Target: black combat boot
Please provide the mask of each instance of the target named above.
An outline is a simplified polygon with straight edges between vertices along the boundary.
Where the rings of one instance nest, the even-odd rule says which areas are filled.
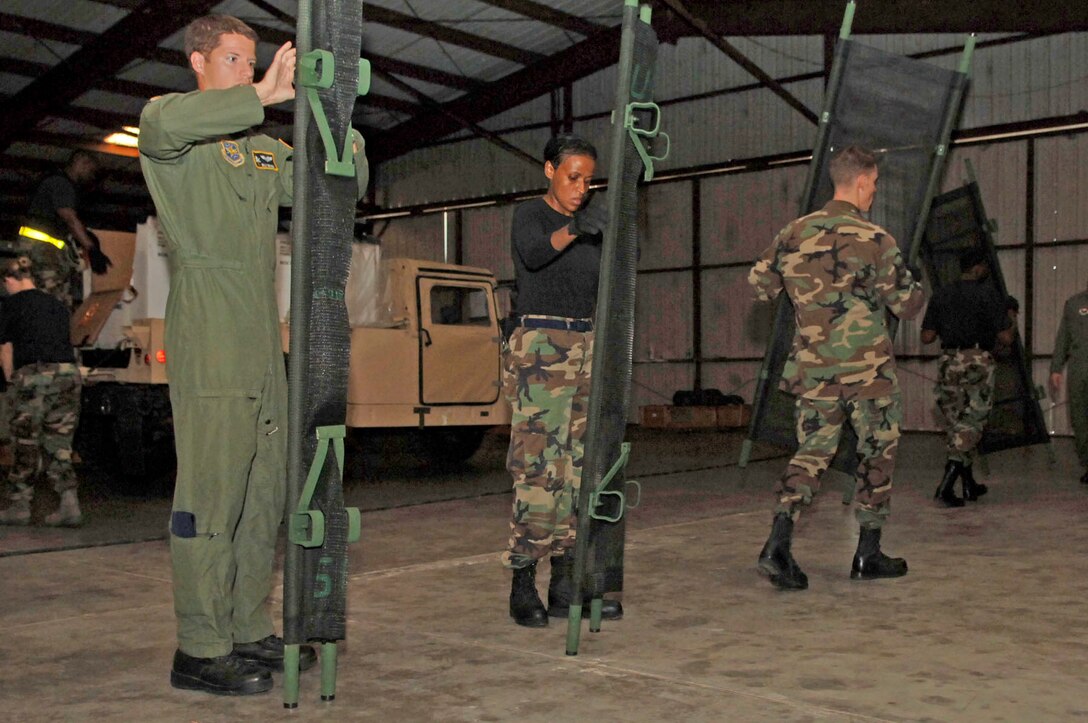
[[[273,634],[254,642],[235,644],[233,650],[234,654],[249,662],[275,672],[282,672],[284,668],[285,646],[283,638]],[[313,666],[317,659],[316,651],[312,645],[299,645],[299,669],[304,671]]]
[[[524,567],[513,570],[512,584],[510,596],[510,614],[517,624],[528,627],[544,627],[548,626],[547,612],[539,597],[535,584],[536,562]]]
[[[988,485],[976,482],[973,476],[972,466],[964,465],[960,473],[963,485],[964,501],[977,501],[977,499],[988,492]]]
[[[856,580],[862,580],[903,576],[907,573],[908,567],[905,559],[888,557],[880,549],[881,528],[863,528],[860,531],[858,547],[854,557],[850,577]]]
[[[790,552],[792,531],[794,524],[788,513],[777,513],[774,518],[771,533],[758,558],[758,569],[768,576],[771,583],[780,589],[791,590],[803,590],[808,588],[807,577],[799,567]]]
[[[231,654],[210,658],[201,658],[190,656],[177,649],[170,676],[171,685],[175,688],[200,691],[218,695],[248,695],[266,692],[273,687],[272,675],[267,669],[247,661],[236,655]]]
[[[946,464],[944,475],[934,495],[934,499],[940,499],[946,507],[962,507],[966,504],[963,499],[956,496],[954,492],[954,484],[958,476],[963,474],[964,467],[961,461],[954,460],[948,460]]]
[[[569,613],[569,608],[573,595],[573,575],[574,561],[573,552],[568,552],[564,555],[551,557],[551,573],[548,592],[548,607],[547,612],[550,617],[567,617]],[[623,617],[622,604],[618,601],[606,599],[602,601],[601,620],[617,620]],[[590,616],[588,606],[592,599],[590,593],[585,593],[583,597],[583,618]]]

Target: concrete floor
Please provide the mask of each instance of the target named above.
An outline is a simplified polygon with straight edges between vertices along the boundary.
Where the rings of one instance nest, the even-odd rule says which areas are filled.
[[[840,504],[841,480],[828,480],[819,505],[798,524],[793,552],[811,580],[809,591],[777,592],[755,572],[755,557],[770,527],[769,490],[785,460],[760,460],[744,471],[733,467],[741,436],[733,433],[650,433],[635,429],[631,477],[643,481],[644,504],[629,515],[625,618],[583,638],[580,656],[564,656],[565,620],[544,630],[519,629],[507,616],[508,575],[496,563],[505,538],[508,499],[501,438],[491,438],[467,467],[436,470],[357,454],[350,473],[368,467],[367,479],[349,483],[348,501],[365,507],[363,539],[352,555],[348,641],[342,646],[336,701],[320,703],[317,670],[304,674],[300,709],[283,711],[279,684],[270,694],[234,700],[175,690],[167,683],[174,635],[167,546],[161,536],[169,501],[89,495],[87,528],[71,531],[0,528],[0,656],[0,719],[15,721],[209,721],[267,720],[500,721],[807,721],[813,720],[1064,721],[1088,718],[1088,532],[1084,527],[1088,498],[1068,440],[1056,440],[1052,465],[1045,448],[1009,451],[989,457],[991,494],[965,509],[947,510],[929,500],[944,462],[938,437],[910,434],[902,441],[892,524],[885,530],[884,549],[909,559],[910,575],[893,581],[851,582],[847,575],[857,533],[849,509]]]

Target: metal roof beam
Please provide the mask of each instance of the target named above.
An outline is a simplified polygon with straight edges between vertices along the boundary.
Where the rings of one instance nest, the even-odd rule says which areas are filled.
[[[168,2],[146,0],[128,15],[76,51],[12,97],[0,119],[0,150],[6,149],[20,133],[32,128],[50,112],[64,107],[103,78],[112,76],[148,49],[153,48],[175,32],[191,18],[204,14],[217,4],[219,0],[172,0]]]
[[[585,36],[589,36],[604,28],[578,16],[548,7],[532,0],[478,0],[478,1],[507,11],[543,22],[558,28]]]
[[[362,15],[364,22],[371,22],[432,38],[437,41],[469,49],[480,53],[525,65],[530,65],[540,60],[545,56],[494,40],[445,26],[439,23],[418,18],[373,4],[366,4]]]
[[[852,34],[940,33],[1045,32],[1088,31],[1088,2],[1024,2],[1020,0],[992,0],[982,5],[975,3],[950,3],[945,0],[882,0],[878,3],[862,3],[852,25]],[[702,0],[686,0],[691,12],[704,19],[716,34],[726,36],[815,35],[840,32],[844,0]]]
[[[683,0],[659,0],[713,45],[756,78],[813,124],[818,124],[818,116],[787,89],[734,46],[714,31],[703,18],[693,15],[684,4]]]
[[[619,57],[620,27],[605,29],[584,40],[530,66],[485,85],[479,90],[443,104],[441,110],[429,110],[385,132],[375,135],[368,145],[368,151],[376,162],[405,154],[421,144],[441,138],[460,129],[464,121],[476,123],[547,93],[552,89],[580,79],[616,63]]]

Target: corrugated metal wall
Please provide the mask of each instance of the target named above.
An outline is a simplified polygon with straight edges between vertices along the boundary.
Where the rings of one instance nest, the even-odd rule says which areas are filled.
[[[807,169],[795,166],[729,175],[699,177],[645,187],[635,350],[634,405],[667,402],[674,392],[699,384],[750,398],[771,325],[768,307],[755,302],[745,280],[749,265],[779,229],[796,215]],[[957,146],[950,155],[943,190],[960,186],[967,176],[965,159],[972,163],[989,216],[996,221],[1000,263],[1010,292],[1021,301],[1019,332],[1030,344],[1036,383],[1045,383],[1061,305],[1088,282],[1088,132],[1071,135]],[[1059,35],[977,49],[961,129],[1066,115],[1088,106],[1088,33]],[[816,129],[768,90],[754,89],[665,104],[665,126],[673,138],[674,155],[658,169],[679,169],[810,148]],[[422,149],[385,165],[379,173],[379,199],[392,206],[542,189],[542,171],[476,138]],[[657,81],[659,98],[682,98],[750,84],[751,78],[702,39],[685,39],[662,48]],[[932,393],[937,347],[919,344],[919,321],[904,323],[897,341],[907,429],[936,430]],[[461,250],[464,263],[492,268],[502,282],[512,279],[508,232],[512,205],[461,211]],[[824,60],[822,38],[739,38],[732,41],[776,78],[820,71]],[[574,85],[575,131],[605,146],[614,72],[608,68]],[[393,220],[383,238],[387,253],[396,248],[441,259],[442,213],[427,218]],[[892,52],[912,53],[959,47],[964,39],[953,35],[863,37],[858,40]],[[546,96],[486,122],[493,130],[549,121],[553,99]],[[546,128],[504,133],[504,138],[537,155],[551,132]],[[820,108],[824,80],[814,78],[786,83],[812,109]],[[1051,415],[1055,432],[1068,434],[1067,407],[1059,406]],[[958,51],[931,60],[946,67],[956,66]],[[606,153],[597,168],[607,169]]]

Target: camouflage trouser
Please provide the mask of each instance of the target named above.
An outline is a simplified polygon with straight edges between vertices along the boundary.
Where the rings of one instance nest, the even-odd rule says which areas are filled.
[[[819,490],[821,474],[827,469],[837,450],[843,424],[848,418],[858,438],[856,451],[860,459],[856,474],[855,515],[862,527],[880,528],[890,513],[890,498],[902,413],[900,395],[846,401],[813,399],[802,397],[797,398],[797,430],[798,448],[774,490],[779,500],[774,512],[786,512],[796,518],[800,506],[810,504]]]
[[[9,478],[12,484],[11,496],[13,500],[32,498],[35,478],[41,471],[57,493],[76,488],[77,480],[71,463],[72,441],[78,419],[81,388],[81,378],[78,366],[72,363],[60,364],[28,364],[15,371],[11,384],[13,389],[12,402],[11,432],[14,443],[14,463]]]
[[[518,327],[511,336],[504,361],[504,392],[512,406],[511,435],[507,465],[513,477],[514,496],[508,550],[502,554],[503,565],[511,569],[524,567],[550,554],[560,555],[574,546],[576,527],[576,499],[581,477],[592,359],[593,333]]]
[[[942,416],[947,439],[947,456],[949,460],[961,462],[969,467],[977,456],[975,449],[982,436],[983,430],[993,403],[994,378],[995,370],[993,358],[989,352],[977,349],[964,349],[944,352],[939,361],[939,377],[935,389],[937,404]]]
[[[60,300],[69,310],[73,309],[72,283],[74,271],[79,267],[71,255],[70,248],[59,249],[52,245],[41,241],[29,242],[28,255],[31,261],[31,273],[36,287]],[[76,242],[70,241],[69,246]]]

